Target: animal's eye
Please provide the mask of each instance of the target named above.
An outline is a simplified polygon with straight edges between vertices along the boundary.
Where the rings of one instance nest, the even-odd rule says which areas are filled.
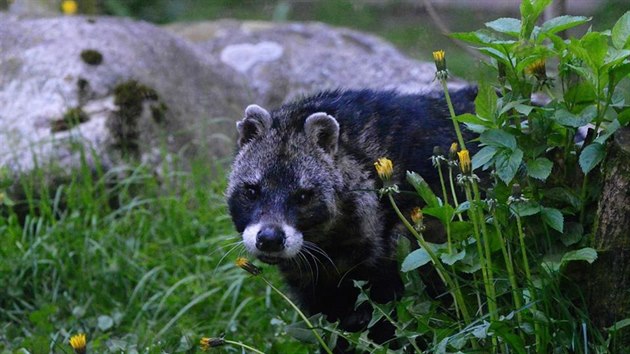
[[[305,205],[309,204],[312,200],[314,195],[313,191],[309,190],[302,190],[297,193],[297,200],[300,205]]]
[[[258,198],[259,194],[259,187],[254,185],[246,185],[244,190],[244,194],[247,199],[251,200],[255,200]]]

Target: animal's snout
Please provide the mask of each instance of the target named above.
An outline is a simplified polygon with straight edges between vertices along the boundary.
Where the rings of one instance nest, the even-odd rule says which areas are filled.
[[[269,224],[263,226],[258,233],[256,237],[256,248],[264,252],[278,252],[283,250],[285,246],[285,234],[282,228],[278,225],[273,224]]]

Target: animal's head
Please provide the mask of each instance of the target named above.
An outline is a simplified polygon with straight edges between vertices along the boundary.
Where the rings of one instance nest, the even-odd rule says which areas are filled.
[[[339,136],[339,125],[335,118],[323,112],[304,114],[281,110],[271,113],[256,105],[250,105],[245,112],[245,117],[237,123],[239,151],[233,164],[226,195],[231,216],[238,231],[242,233],[244,245],[251,254],[268,263],[277,263],[297,256],[302,249],[313,242],[317,243],[317,238],[337,215],[337,194],[342,184],[341,174],[335,165]]]

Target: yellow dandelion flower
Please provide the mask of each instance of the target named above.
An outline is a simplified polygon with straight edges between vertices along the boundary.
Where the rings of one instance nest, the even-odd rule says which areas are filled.
[[[433,57],[438,71],[445,70],[446,70],[445,52],[443,50],[433,51]]]
[[[78,333],[80,334],[75,335],[70,338],[69,342],[71,346],[77,354],[85,354],[86,352],[86,335],[82,333]]]
[[[69,15],[73,15],[77,13],[78,9],[78,5],[76,1],[72,0],[64,0],[61,4],[61,9],[64,14]]]
[[[437,71],[436,74],[436,78],[440,80],[445,80],[448,78],[448,74],[445,57],[445,53],[443,50],[433,51],[433,57],[436,67]]]
[[[471,162],[469,154],[469,150],[464,149],[457,153],[459,158],[460,166],[460,168],[463,174],[470,174],[471,172]]]
[[[247,258],[243,257],[238,257],[235,263],[238,267],[246,271],[255,276],[260,274],[262,273],[262,269],[258,267],[249,261]]]
[[[392,161],[387,158],[383,157],[384,158],[379,158],[374,164],[375,167],[378,175],[383,181],[387,181],[390,180],[393,174],[393,165]]]
[[[526,72],[531,75],[533,75],[537,79],[542,81],[543,80],[547,79],[546,70],[545,60],[543,59],[539,59],[531,64],[526,68]]]
[[[420,207],[416,207],[412,209],[411,214],[411,219],[414,224],[417,224],[423,220],[423,215],[422,211]]]
[[[222,338],[215,338],[203,337],[200,341],[200,346],[202,351],[206,351],[213,347],[217,347],[225,344],[225,340]]]
[[[457,153],[459,149],[459,146],[457,142],[453,142],[450,147],[449,150],[449,156],[450,160],[456,160],[457,158]]]

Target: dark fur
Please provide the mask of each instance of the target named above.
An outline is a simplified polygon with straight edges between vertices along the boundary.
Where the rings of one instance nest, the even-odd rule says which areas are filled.
[[[448,147],[456,139],[442,92],[423,95],[403,95],[388,91],[361,90],[324,92],[284,106],[269,113],[270,120],[264,117],[264,111],[251,109],[239,125],[241,149],[234,163],[227,194],[229,209],[237,230],[242,233],[248,226],[263,220],[290,225],[302,233],[303,239],[314,243],[330,257],[334,265],[317,251],[312,250],[292,259],[261,257],[264,261],[277,264],[298,301],[309,314],[324,313],[330,321],[340,320],[341,328],[351,331],[363,330],[371,316],[371,308],[365,305],[355,310],[354,305],[359,291],[353,285],[353,280],[367,280],[371,299],[383,304],[401,296],[403,287],[395,257],[396,239],[401,230],[398,219],[386,198],[379,199],[376,190],[382,186],[373,164],[380,156],[392,159],[394,166],[394,182],[409,190],[405,180],[406,170],[419,172],[432,186],[438,186],[437,173],[430,160],[434,146]],[[450,93],[457,112],[472,112],[476,89],[469,88]],[[373,339],[381,342],[393,336],[393,327],[385,326],[371,334]],[[338,138],[335,134],[334,119],[311,119],[305,131],[305,119],[319,111],[331,116],[338,122]],[[407,209],[421,202],[398,196],[402,208]],[[308,202],[298,201],[307,194]]]

